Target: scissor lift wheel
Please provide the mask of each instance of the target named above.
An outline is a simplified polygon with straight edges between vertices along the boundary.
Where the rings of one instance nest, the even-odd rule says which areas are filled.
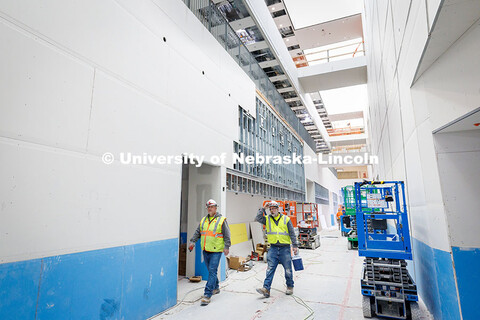
[[[371,298],[367,296],[362,296],[363,298],[362,302],[363,316],[366,318],[371,318],[374,314],[374,312],[372,310]]]
[[[422,316],[420,308],[418,303],[416,302],[410,302],[407,311],[408,315],[408,319],[414,320],[418,320],[422,319]]]

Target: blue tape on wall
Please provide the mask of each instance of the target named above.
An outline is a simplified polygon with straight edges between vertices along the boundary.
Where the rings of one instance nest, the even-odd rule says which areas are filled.
[[[178,238],[166,240],[57,256],[0,265],[0,319],[140,319],[144,320],[176,304],[177,282]]]
[[[464,320],[471,319],[478,319],[479,312],[478,311],[478,291],[480,287],[480,248],[474,248],[452,247],[452,251],[454,260],[459,293],[462,315]]]
[[[460,319],[460,315],[451,257],[449,252],[433,248],[412,237],[413,241],[414,259],[416,272],[415,279],[421,297],[429,310],[433,315],[435,319]]]

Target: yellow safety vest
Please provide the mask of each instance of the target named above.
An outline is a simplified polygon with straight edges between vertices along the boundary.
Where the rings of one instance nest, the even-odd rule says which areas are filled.
[[[203,250],[210,252],[222,252],[224,248],[224,241],[222,231],[222,225],[226,218],[224,217],[217,217],[208,222],[208,215],[202,219],[200,223],[201,239],[201,246]]]
[[[288,222],[291,220],[285,215],[280,214],[278,225],[275,222],[272,216],[270,214],[267,218],[266,225],[266,229],[267,239],[270,244],[274,244],[278,242],[282,244],[291,244],[291,240],[288,231]]]

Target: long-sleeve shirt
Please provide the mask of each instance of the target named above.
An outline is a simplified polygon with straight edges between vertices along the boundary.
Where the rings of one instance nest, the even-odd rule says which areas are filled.
[[[228,250],[231,245],[231,235],[229,227],[226,219],[225,219],[222,225],[222,231],[224,243],[224,248]],[[195,243],[200,238],[201,234],[200,228],[200,224],[199,224],[194,234],[190,240],[190,242]],[[223,216],[221,214],[217,212],[213,218],[212,217],[211,219],[209,215],[206,216],[209,221],[215,218]]]
[[[292,222],[289,220],[287,224],[288,231],[291,241],[293,247],[298,247],[298,243],[297,239]],[[264,225],[266,225],[267,219],[266,221],[267,217],[265,214],[265,209],[261,207],[258,212],[255,220]],[[270,245],[281,246],[289,246],[289,244],[283,244],[278,242]],[[273,220],[274,220],[276,224],[280,218],[280,213],[275,220],[272,215]]]

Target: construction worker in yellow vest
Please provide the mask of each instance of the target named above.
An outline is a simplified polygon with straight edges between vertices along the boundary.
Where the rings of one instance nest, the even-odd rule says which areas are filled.
[[[290,245],[292,245],[295,256],[298,254],[298,242],[294,230],[293,225],[288,216],[279,213],[279,206],[277,202],[271,201],[258,211],[256,220],[266,226],[267,239],[270,244],[270,248],[267,255],[267,261],[268,265],[266,273],[266,277],[262,288],[256,289],[258,293],[263,294],[267,299],[270,295],[270,290],[276,268],[280,262],[285,270],[286,285],[287,287],[286,294],[289,295],[293,294],[294,281],[293,280],[292,261]],[[266,215],[265,208],[270,208],[270,215]]]
[[[190,240],[189,249],[191,252],[199,238],[201,239],[201,247],[203,252],[204,260],[208,270],[209,275],[201,301],[201,305],[209,305],[212,295],[220,293],[218,277],[217,276],[217,272],[222,252],[227,256],[229,253],[229,248],[231,244],[230,235],[230,230],[226,218],[217,212],[217,204],[213,199],[209,199],[206,204],[208,215],[202,218],[192,238]]]

